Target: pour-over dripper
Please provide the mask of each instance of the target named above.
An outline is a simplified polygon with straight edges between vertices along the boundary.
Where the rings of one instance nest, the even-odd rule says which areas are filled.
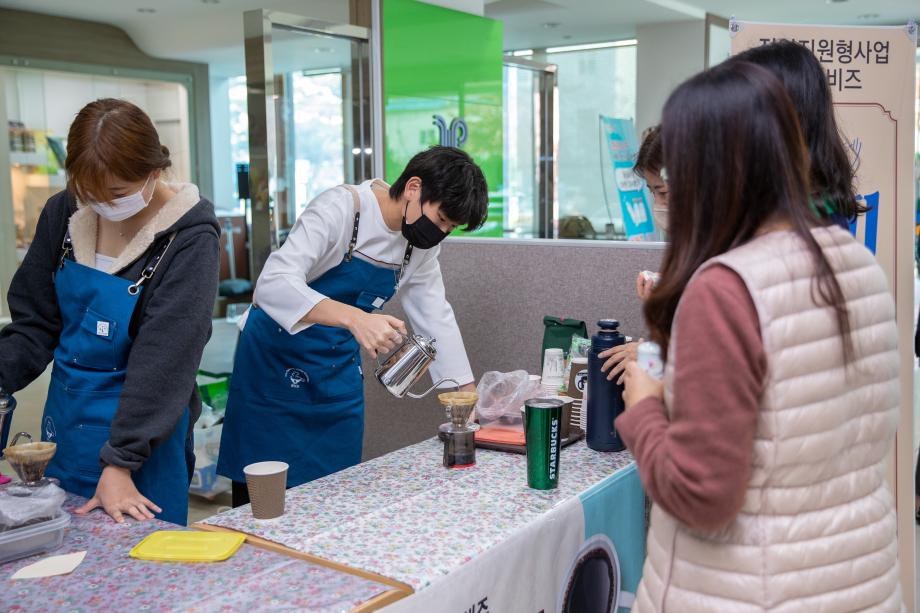
[[[445,408],[445,412],[450,421],[439,426],[439,435],[444,442],[443,465],[447,468],[467,468],[475,465],[475,432],[480,428],[479,424],[468,422],[478,400],[478,393],[472,392],[453,391],[439,394],[438,399]]]
[[[438,399],[444,407],[446,415],[450,421],[451,429],[458,431],[478,430],[480,425],[473,423],[469,423],[469,418],[473,411],[478,400],[478,393],[474,392],[468,392],[456,391],[439,394]]]
[[[28,433],[20,432],[15,436],[11,445],[3,450],[4,456],[16,473],[20,480],[22,485],[29,486],[42,486],[50,481],[44,477],[46,468],[56,453],[56,444],[49,442],[32,442],[32,437]],[[30,443],[16,444],[21,437],[27,438]]]

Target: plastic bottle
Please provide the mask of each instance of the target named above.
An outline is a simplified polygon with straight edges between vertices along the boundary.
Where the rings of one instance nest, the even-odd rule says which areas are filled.
[[[626,343],[626,338],[618,331],[619,321],[611,319],[605,319],[598,322],[599,331],[593,336],[588,361],[588,387],[590,391],[587,400],[587,424],[586,441],[589,448],[598,451],[621,451],[625,449],[625,445],[618,435],[614,426],[614,421],[625,409],[622,396],[624,389],[622,385],[617,385],[616,380],[607,381],[607,373],[602,372],[601,368],[606,360],[597,355],[603,351]]]
[[[652,377],[661,381],[664,376],[664,364],[662,360],[660,346],[654,342],[648,341],[640,344],[637,349],[637,362],[640,368],[641,368]]]

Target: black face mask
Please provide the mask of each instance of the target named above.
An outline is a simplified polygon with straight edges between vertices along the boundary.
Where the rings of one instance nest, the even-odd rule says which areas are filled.
[[[402,234],[412,246],[421,249],[429,249],[435,247],[449,235],[440,229],[429,217],[422,213],[419,219],[410,224],[406,222],[405,211],[404,213],[401,229]],[[409,204],[407,201],[406,212]]]

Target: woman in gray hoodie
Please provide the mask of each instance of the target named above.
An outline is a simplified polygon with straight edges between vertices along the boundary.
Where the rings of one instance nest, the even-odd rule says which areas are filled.
[[[195,379],[203,348],[209,337],[219,268],[219,229],[212,204],[200,197],[197,186],[162,182],[162,174],[172,163],[149,117],[137,106],[123,100],[103,99],[88,104],[78,114],[69,131],[66,157],[67,189],[49,199],[40,216],[33,241],[7,292],[13,322],[0,331],[0,391],[12,394],[29,384],[54,362],[42,423],[42,439],[57,443],[57,452],[46,474],[59,479],[64,490],[89,498],[79,514],[101,507],[119,523],[126,514],[140,520],[156,517],[179,524],[187,523],[187,491],[195,458],[191,452],[192,427],[201,410]]]

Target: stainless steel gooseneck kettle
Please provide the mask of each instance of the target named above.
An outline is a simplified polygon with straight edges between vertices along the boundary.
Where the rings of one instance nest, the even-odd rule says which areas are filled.
[[[435,383],[422,394],[416,394],[409,391],[413,386],[427,371],[429,367],[436,357],[435,339],[416,334],[409,334],[403,338],[401,343],[388,354],[382,363],[378,360],[378,366],[374,374],[377,379],[394,397],[401,398],[408,396],[414,398],[422,398],[443,383],[448,382],[452,383],[459,389],[459,384],[453,379],[445,378]]]

